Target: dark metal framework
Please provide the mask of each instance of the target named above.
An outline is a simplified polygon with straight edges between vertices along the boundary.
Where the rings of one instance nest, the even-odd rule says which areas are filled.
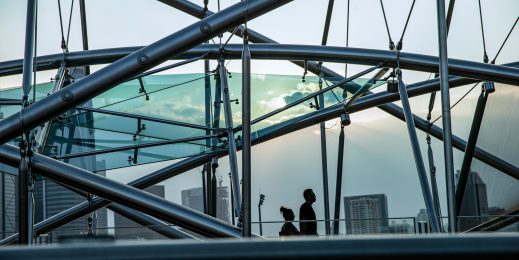
[[[376,106],[407,123],[423,194],[434,232],[440,229],[416,136],[416,127],[444,141],[450,232],[456,232],[456,215],[462,202],[464,183],[473,157],[519,180],[519,168],[477,147],[476,142],[487,96],[490,90],[483,91],[479,101],[468,142],[453,135],[450,126],[449,88],[487,80],[486,87],[496,82],[519,86],[519,62],[501,65],[487,64],[447,58],[446,38],[454,4],[452,0],[446,20],[444,1],[438,0],[438,35],[440,51],[439,58],[430,56],[400,52],[326,46],[334,0],[329,2],[322,42],[322,46],[284,45],[243,26],[241,24],[291,1],[246,0],[215,14],[186,0],[158,0],[164,3],[201,19],[202,20],[148,46],[88,51],[85,6],[84,0],[80,1],[83,47],[84,51],[67,54],[65,61],[62,54],[37,57],[33,66],[35,11],[35,0],[29,0],[27,16],[26,48],[24,60],[0,62],[0,76],[23,73],[23,89],[26,97],[30,86],[32,69],[45,70],[59,68],[66,61],[67,66],[86,66],[113,62],[112,64],[29,106],[23,107],[22,111],[0,121],[0,161],[16,167],[20,166],[20,199],[26,202],[25,158],[20,156],[19,149],[4,143],[38,126],[69,110],[103,113],[205,130],[206,136],[185,138],[61,156],[60,159],[206,139],[208,145],[216,146],[216,137],[221,136],[219,125],[220,105],[216,104],[222,95],[227,127],[227,149],[190,158],[124,185],[42,155],[33,155],[31,166],[40,174],[83,194],[87,192],[97,195],[90,204],[85,202],[35,225],[33,234],[27,203],[20,203],[20,233],[3,240],[1,244],[10,243],[16,240],[24,244],[30,243],[31,238],[67,223],[98,208],[109,206],[113,209],[143,224],[174,224],[208,237],[230,237],[251,236],[250,196],[251,184],[251,146],[315,124],[321,123],[322,158],[326,221],[329,217],[324,121]],[[189,59],[178,66],[201,58],[206,60],[206,80],[209,75],[208,59],[219,59],[219,74],[216,89],[214,119],[212,127],[210,121],[210,83],[206,82],[206,126],[78,106],[85,101],[127,80],[148,75],[144,72],[168,59]],[[295,118],[251,134],[249,126],[271,115],[290,108],[293,104],[254,120],[250,119],[250,58],[289,60],[324,78],[334,81],[335,85],[313,94],[302,101],[319,96],[319,110],[300,118]],[[217,167],[216,159],[229,154],[230,160],[235,212],[241,214],[242,230],[205,215],[148,194],[140,190],[205,163],[208,175],[207,186]],[[381,76],[390,68],[397,68],[399,93],[371,93],[347,103],[324,108],[323,92],[332,88],[339,87],[354,94],[362,89],[345,83],[378,68],[385,68]],[[243,59],[243,120],[241,126],[233,127],[230,106],[225,59]],[[407,98],[441,90],[443,125],[442,129],[411,113]],[[364,73],[346,79],[321,65],[324,62],[350,63],[376,66]],[[439,73],[440,78],[406,86],[401,79],[400,69]],[[465,151],[460,184],[455,198],[452,158],[452,148]],[[244,44],[213,45],[203,43],[227,30],[241,37],[245,36]],[[236,151],[243,148],[244,153],[243,162],[243,196],[240,196]],[[176,229],[156,227],[156,231],[170,237],[194,238]],[[337,176],[342,178],[342,151],[344,143],[344,133],[342,129],[339,150],[340,155]],[[243,130],[243,146],[236,146],[234,132]],[[1,100],[2,105],[23,105],[23,100]],[[337,182],[334,218],[338,218],[337,203],[341,188]],[[400,99],[403,103],[403,108],[389,103]],[[325,233],[331,233],[328,220]],[[215,213],[216,207],[207,205]],[[214,194],[206,197],[215,200]],[[338,223],[333,230],[337,234]]]

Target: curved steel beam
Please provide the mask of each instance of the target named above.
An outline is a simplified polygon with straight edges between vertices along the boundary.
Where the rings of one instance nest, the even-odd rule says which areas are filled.
[[[281,44],[250,44],[250,51],[253,59],[283,60],[310,60],[340,63],[349,63],[374,66],[382,62],[387,67],[396,67],[396,53],[391,51],[356,48],[328,46]],[[481,80],[487,80],[506,84],[519,85],[519,62],[497,65],[487,64],[478,62],[455,59],[449,59],[449,74]],[[71,52],[67,56],[66,61],[69,66],[82,66],[114,62],[140,49],[142,47],[126,47],[109,49]],[[434,73],[438,73],[438,58],[433,56],[400,52],[400,64],[402,69],[406,69]],[[206,59],[218,59],[221,55],[218,44],[203,44],[174,57],[174,59],[188,59],[207,54]],[[62,53],[38,57],[36,61],[38,70],[53,69],[59,67],[63,57]],[[21,72],[21,67],[23,60],[0,62],[0,76],[13,75]],[[224,53],[225,59],[240,59],[243,46],[242,44],[228,44],[225,48]]]

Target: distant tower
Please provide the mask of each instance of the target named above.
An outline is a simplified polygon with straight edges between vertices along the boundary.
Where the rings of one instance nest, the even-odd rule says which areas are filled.
[[[18,170],[15,168],[2,164],[0,164],[0,239],[3,239],[17,232],[18,216],[17,208],[18,204],[17,192],[18,186],[17,184],[18,178],[15,174]]]
[[[149,240],[156,239],[161,239],[165,237],[123,216],[116,213],[114,214],[115,235],[116,239],[145,239]],[[165,199],[165,187],[162,185],[153,185],[143,190],[152,194]]]
[[[372,195],[367,195],[344,197],[344,203],[346,222],[346,234],[370,234],[387,233],[389,229],[388,218],[387,198],[385,194],[374,194]]]
[[[204,212],[203,201],[203,192],[201,187],[196,187],[198,188],[194,188],[181,191],[181,195],[182,205],[198,211],[200,212]],[[217,218],[230,224],[229,209],[229,194],[228,187],[219,186],[217,189]],[[220,180],[219,185],[223,182]]]
[[[459,215],[460,217],[458,221],[460,231],[464,231],[473,227],[487,220],[489,215],[488,211],[487,190],[486,185],[481,178],[477,172],[470,171],[468,178],[461,208]]]

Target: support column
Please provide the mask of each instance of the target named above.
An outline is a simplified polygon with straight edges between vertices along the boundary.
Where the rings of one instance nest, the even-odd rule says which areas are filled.
[[[32,244],[32,227],[33,223],[32,212],[32,191],[29,187],[32,183],[32,178],[27,160],[24,155],[20,161],[19,168],[18,193],[19,204],[18,205],[18,230],[20,235],[19,244]],[[27,6],[25,44],[23,67],[23,75],[22,82],[23,96],[22,113],[28,105],[28,95],[31,89],[32,78],[35,46],[35,32],[36,24],[37,4],[37,0],[27,0]],[[21,144],[26,151],[31,152],[31,147],[27,147],[27,142],[24,131],[28,131],[30,127],[21,130],[22,137]],[[16,131],[20,130],[18,125]]]
[[[325,124],[326,123],[322,122],[318,125],[320,126],[321,158],[322,164],[323,186],[324,211],[325,217],[325,229],[326,235],[330,235],[330,221],[329,196],[328,179],[327,156]],[[322,94],[318,96],[319,102],[318,106],[319,110],[324,109],[324,95]],[[318,84],[320,85],[320,91],[322,88],[322,84]],[[322,81],[322,78],[319,79]]]
[[[428,215],[431,222],[432,232],[440,232],[438,216],[435,209],[424,164],[420,149],[415,127],[414,125],[414,121],[410,106],[406,87],[402,80],[402,73],[399,67],[397,71],[398,83],[398,88],[400,97],[402,102],[402,106],[409,136],[412,148],[416,166],[424,200]]]
[[[87,50],[89,49],[88,44],[88,33],[87,28],[86,13],[85,0],[79,0],[80,12],[81,28],[82,38],[83,50]],[[86,65],[88,66],[85,66],[85,74],[87,77],[90,73],[90,66]]]
[[[468,178],[470,173],[470,169],[474,154],[481,125],[484,114],[485,109],[487,100],[489,94],[495,91],[495,87],[493,82],[485,82],[482,88],[481,94],[478,99],[467,143],[463,160],[460,174],[456,191],[456,210],[457,216],[459,216],[462,204]]]
[[[340,119],[341,121],[341,129],[339,137],[338,152],[337,173],[336,184],[334,216],[334,223],[333,227],[334,235],[339,235],[340,215],[340,208],[342,189],[343,164],[344,150],[345,135],[344,134],[344,127],[350,124],[351,122],[349,118],[348,114],[343,114]]]
[[[251,102],[250,104],[251,96],[251,89],[250,91],[251,83],[250,77],[251,69],[251,58],[247,35],[244,38],[244,45],[242,55],[242,178],[243,182],[242,186],[243,192],[242,212],[243,220],[242,237],[251,237],[251,161]]]
[[[437,0],[438,39],[439,45],[439,62],[440,84],[442,111],[442,118],[444,142],[444,156],[446,179],[447,200],[448,206],[449,228],[449,232],[456,232],[457,228],[455,200],[454,169],[453,162],[451,118],[450,111],[449,82],[447,44],[447,31],[445,15],[445,4],[444,0]]]
[[[231,104],[226,71],[224,59],[220,57],[219,64],[219,78],[221,83],[223,99],[224,111],[226,125],[229,156],[229,163],[231,172],[233,193],[234,197],[235,213],[241,219],[238,223],[239,226],[242,220],[240,211],[241,209],[240,183],[239,181],[237,161],[236,154],[236,146],[233,127]]]

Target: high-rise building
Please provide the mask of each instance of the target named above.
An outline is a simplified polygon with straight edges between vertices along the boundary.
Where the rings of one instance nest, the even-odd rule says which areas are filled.
[[[5,238],[17,232],[18,218],[17,205],[18,207],[17,190],[18,190],[17,186],[18,178],[15,172],[16,169],[0,163],[0,239]]]
[[[119,214],[114,213],[115,239],[144,239],[148,240],[157,239],[162,239],[165,237]],[[145,191],[162,198],[165,198],[165,187],[162,185],[153,185],[143,190]]]
[[[372,195],[365,195],[344,197],[344,205],[346,221],[346,234],[368,234],[387,233],[389,229],[388,218],[387,198],[385,194],[374,194]]]
[[[203,191],[201,187],[194,188],[181,191],[181,195],[182,205],[198,211],[200,212],[204,212],[203,197]],[[217,187],[217,218],[223,221],[230,223],[229,208],[229,191],[228,187],[221,187]]]
[[[411,224],[407,223],[407,220],[404,219],[402,222],[398,222],[394,220],[392,220],[389,226],[389,233],[400,234],[409,234],[414,232],[413,227]]]
[[[488,220],[488,211],[487,190],[486,185],[481,178],[477,172],[471,171],[468,178],[459,215],[460,216],[458,220],[459,226],[459,231],[464,231],[469,229],[487,220]]]

